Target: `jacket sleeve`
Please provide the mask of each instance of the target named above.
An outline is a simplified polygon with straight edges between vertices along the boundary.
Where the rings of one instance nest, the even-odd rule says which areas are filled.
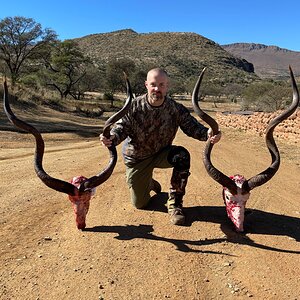
[[[179,122],[181,130],[187,135],[201,141],[206,141],[208,138],[208,128],[203,125],[197,121],[197,119],[193,117],[190,113],[188,109],[181,104],[177,104],[179,105],[179,118],[180,118]]]
[[[129,134],[130,130],[129,131],[130,125],[130,118],[128,114],[126,115],[115,123],[110,132],[110,134],[115,136],[114,140],[114,144],[117,145],[119,144],[126,139]]]

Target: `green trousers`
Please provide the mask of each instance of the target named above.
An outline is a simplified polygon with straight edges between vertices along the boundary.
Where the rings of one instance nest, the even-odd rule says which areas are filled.
[[[150,184],[152,179],[153,173],[154,168],[172,168],[172,165],[168,162],[167,157],[171,147],[169,147],[156,154],[149,158],[135,164],[126,165],[126,173],[127,183],[129,187],[131,196],[131,200],[134,207],[138,208],[142,208],[146,207],[150,199]]]

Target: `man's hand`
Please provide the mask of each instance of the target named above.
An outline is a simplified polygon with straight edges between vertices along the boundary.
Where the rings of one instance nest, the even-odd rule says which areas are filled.
[[[219,131],[217,135],[213,135],[213,132],[211,128],[210,127],[208,131],[207,135],[208,133],[208,138],[212,144],[216,144],[221,138],[221,131]]]
[[[102,134],[100,134],[99,139],[100,137],[101,144],[107,147],[110,147],[112,144],[112,140],[113,140],[115,136],[113,135],[111,135],[109,139],[107,138]]]

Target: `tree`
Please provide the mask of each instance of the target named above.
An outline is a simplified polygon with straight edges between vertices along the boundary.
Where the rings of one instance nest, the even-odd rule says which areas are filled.
[[[273,88],[267,91],[261,96],[260,96],[256,106],[258,111],[259,110],[271,112],[282,109],[284,109],[287,104],[287,102],[289,102],[291,94],[291,89],[289,86],[275,85]]]
[[[59,92],[61,99],[65,98],[69,95],[76,99],[78,98],[78,95],[75,91],[74,93],[76,85],[78,88],[78,83],[82,80],[86,74],[86,70],[90,61],[80,50],[76,43],[70,40],[67,40],[63,42],[58,42],[53,46],[52,51],[49,57],[45,59],[44,82],[46,85],[51,86]]]
[[[123,72],[124,72],[129,76],[134,73],[135,69],[135,64],[132,60],[123,58],[125,59],[116,59],[109,61],[107,65],[105,74],[106,78],[106,93],[112,95],[111,100],[111,105],[113,108],[113,96],[116,92],[117,91],[126,91],[126,85]]]
[[[57,36],[54,31],[48,28],[43,30],[40,24],[35,22],[34,19],[16,16],[17,17],[8,17],[1,20],[0,25],[0,60],[5,62],[6,67],[7,67],[11,77],[13,86],[20,77],[25,68],[27,62],[29,65],[29,60],[35,60],[40,58],[43,54],[44,46],[56,40]]]
[[[70,93],[73,97],[74,98],[79,100],[84,96],[85,92],[90,92],[100,90],[104,88],[104,77],[100,70],[90,63],[87,66],[85,74],[72,88],[71,92]]]
[[[147,76],[147,72],[142,70],[137,70],[139,71],[134,72],[134,74],[130,77],[132,86],[132,89],[136,96],[140,95],[146,92],[145,83],[146,78]]]
[[[244,98],[243,109],[248,109],[252,107],[256,110],[261,111],[273,111],[277,110],[282,109],[289,103],[291,96],[291,90],[290,86],[286,83],[282,82],[277,82],[263,81],[261,82],[257,82],[250,85],[244,90],[243,97]]]
[[[244,88],[241,84],[233,83],[229,83],[223,90],[223,94],[227,95],[227,96],[231,101],[232,102],[236,103],[237,101],[237,97],[240,96]]]
[[[262,82],[255,82],[246,87],[243,92],[243,98],[242,109],[245,110],[250,109],[252,108],[257,109],[257,105],[261,99],[262,96],[273,88],[273,84],[269,82],[265,82],[261,81]]]
[[[173,79],[171,77],[170,82],[169,95],[171,96],[175,94],[183,94],[185,91],[185,87],[182,81],[183,80],[179,80]]]

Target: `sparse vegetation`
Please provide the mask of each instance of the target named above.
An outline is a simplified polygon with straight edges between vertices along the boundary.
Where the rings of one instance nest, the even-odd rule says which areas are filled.
[[[56,40],[55,32],[48,29],[43,31],[40,25],[33,20],[22,17],[4,18],[0,23],[0,66],[3,74],[8,67],[12,84],[19,82],[13,93],[20,99],[31,99],[38,103],[44,103],[51,106],[55,103],[66,101],[72,98],[76,100],[83,100],[96,99],[98,105],[103,101],[108,102],[102,110],[109,109],[116,109],[118,98],[117,94],[125,93],[126,89],[123,72],[128,75],[135,95],[139,95],[145,92],[144,82],[148,69],[159,66],[167,70],[171,77],[170,95],[186,95],[191,94],[198,76],[203,67],[208,67],[201,88],[201,98],[213,102],[215,107],[222,102],[231,102],[239,104],[243,110],[273,111],[282,108],[290,102],[290,87],[284,82],[262,81],[253,72],[253,65],[226,52],[222,47],[210,40],[195,33],[161,33],[139,34],[129,29],[109,33],[92,35],[77,39],[62,41]],[[75,111],[91,116],[95,114],[88,112],[77,102]],[[26,36],[18,35],[19,29],[27,25],[32,30],[22,31]],[[25,52],[19,58],[13,55],[15,49],[21,49]],[[32,44],[30,48],[23,47],[22,40]],[[8,32],[15,38],[6,40]],[[6,55],[10,55],[12,59],[7,62]],[[91,92],[99,94],[95,98]],[[60,109],[59,105],[55,106]]]
[[[253,66],[247,61],[234,57],[217,44],[210,40],[200,35],[193,33],[183,33],[165,32],[159,33],[139,34],[129,29],[109,33],[89,35],[83,38],[75,39],[81,49],[99,66],[103,68],[113,59],[131,59],[135,64],[137,69],[147,71],[148,67],[159,66],[165,68],[173,79],[181,82],[185,84],[189,78],[198,76],[203,67],[207,66],[211,84],[212,83],[226,84],[230,82],[246,84],[259,79],[253,72]]]
[[[291,89],[290,85],[286,82],[261,81],[261,82],[252,83],[242,91],[243,100],[241,106],[242,110],[250,110],[270,112],[282,109],[288,105],[291,101]]]

